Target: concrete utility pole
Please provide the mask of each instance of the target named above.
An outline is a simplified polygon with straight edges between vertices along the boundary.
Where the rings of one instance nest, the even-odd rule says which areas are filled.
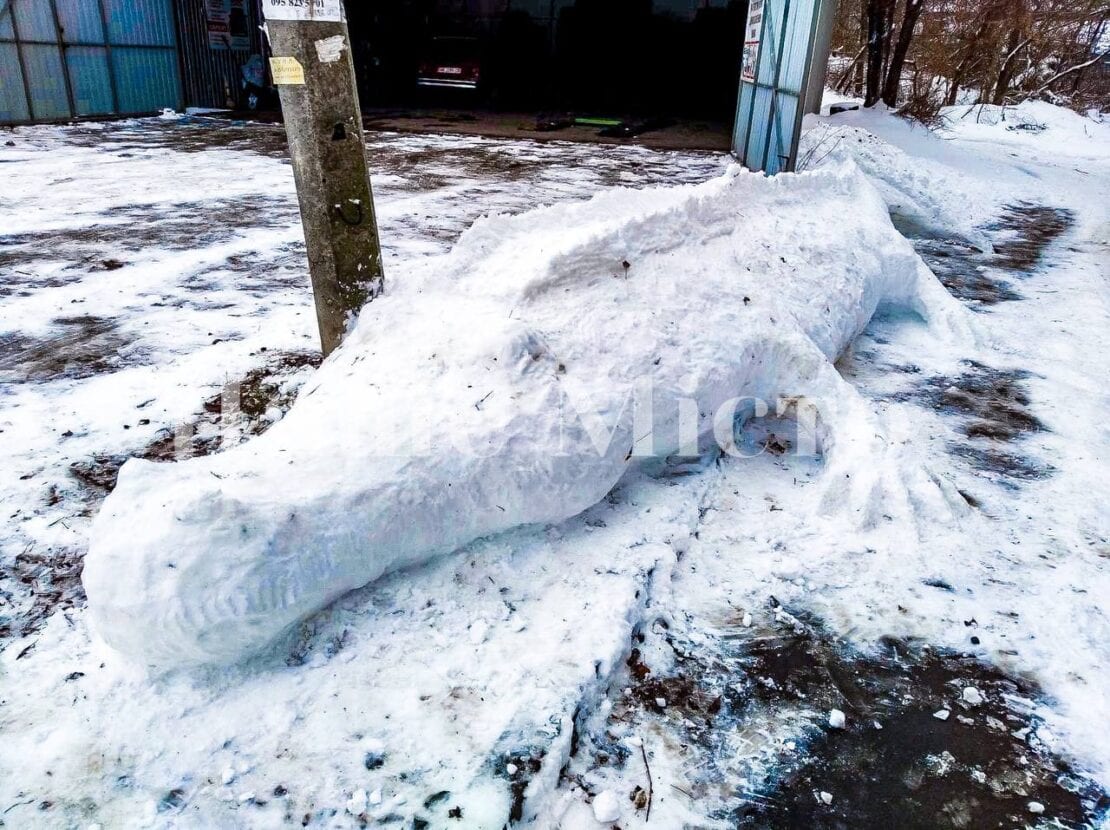
[[[272,54],[271,71],[279,92],[300,205],[323,352],[325,357],[340,344],[350,315],[382,292],[384,279],[376,219],[368,170],[348,30],[341,0],[261,0]]]

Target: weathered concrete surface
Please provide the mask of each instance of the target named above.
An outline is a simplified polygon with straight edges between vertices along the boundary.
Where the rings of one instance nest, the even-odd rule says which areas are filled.
[[[282,83],[279,88],[304,228],[323,352],[328,355],[339,343],[345,331],[348,317],[383,290],[383,271],[372,192],[365,157],[364,139],[346,22],[270,20],[266,25],[274,57],[294,57],[304,71],[303,83]],[[335,55],[337,41],[343,44],[340,53]]]

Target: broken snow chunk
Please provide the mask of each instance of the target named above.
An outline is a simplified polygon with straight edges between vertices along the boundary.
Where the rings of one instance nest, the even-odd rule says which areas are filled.
[[[957,764],[956,759],[949,751],[944,751],[938,755],[929,755],[924,759],[926,765],[935,775],[942,776],[947,775],[953,768]]]
[[[368,803],[371,805],[376,806],[381,804],[383,800],[383,796],[381,788],[377,788],[371,792],[368,797]]]
[[[883,728],[882,724],[879,721],[875,720],[874,722],[873,720],[873,725],[874,729],[878,730],[882,730]]]
[[[477,645],[482,643],[486,640],[489,629],[488,623],[484,620],[479,620],[472,625],[470,631],[470,639],[473,644]]]
[[[950,715],[950,711],[947,709],[941,709],[933,713],[933,717],[939,720],[944,721],[948,719]]]
[[[511,776],[515,775],[518,771],[518,767],[514,764],[510,763],[506,767],[506,772]]]
[[[742,626],[746,628],[751,627],[753,623],[753,616],[749,613],[744,613],[742,620]]]
[[[820,800],[826,805],[831,805],[833,801],[833,797],[832,794],[826,791],[822,791],[820,794]]]
[[[614,792],[610,790],[604,790],[593,799],[593,813],[596,821],[603,824],[610,824],[619,820],[621,813],[619,800]]]
[[[249,791],[241,794],[238,798],[239,803],[247,803],[252,801],[255,799],[256,795],[254,791]]]
[[[978,688],[969,686],[964,688],[962,692],[962,698],[964,702],[972,706],[980,706],[984,701],[984,699]]]
[[[829,714],[828,719],[828,725],[834,729],[844,729],[846,722],[846,718],[844,712],[838,709],[832,709]]]
[[[228,766],[222,771],[221,780],[224,785],[230,785],[236,778],[236,773],[233,767]]]
[[[658,696],[655,700],[656,705],[660,708],[666,708],[667,703],[666,699]]]
[[[346,807],[347,812],[353,815],[358,815],[366,811],[368,800],[368,794],[363,788],[355,791],[347,802]]]
[[[1038,815],[1044,813],[1045,809],[1044,805],[1042,803],[1035,801],[1030,801],[1027,806],[1028,811],[1033,814]]]

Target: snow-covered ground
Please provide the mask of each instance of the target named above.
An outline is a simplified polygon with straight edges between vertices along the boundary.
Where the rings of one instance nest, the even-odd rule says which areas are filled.
[[[894,309],[880,313],[837,366],[881,423],[896,466],[881,465],[892,518],[862,524],[852,510],[829,509],[822,460],[789,452],[795,432],[790,422],[756,419],[739,439],[748,456],[635,465],[601,502],[563,523],[510,529],[352,592],[305,622],[280,650],[234,666],[151,674],[94,638],[76,575],[88,543],[89,522],[122,457],[167,444],[183,423],[216,430],[203,405],[227,383],[262,373],[283,402],[311,376],[312,318],[290,172],[275,129],[185,119],[15,131],[0,152],[6,183],[0,198],[0,449],[8,475],[0,483],[9,516],[0,539],[0,821],[14,826],[398,826],[499,828],[509,820],[553,827],[628,826],[973,826],[1096,821],[1110,778],[1110,746],[1099,727],[1110,717],[1110,628],[1106,616],[1110,546],[1106,355],[1110,344],[1109,127],[1039,106],[1001,118],[959,119],[939,138],[881,113],[850,113],[809,123],[807,168],[832,179],[857,164],[927,260],[973,315],[979,342],[950,336]],[[589,197],[605,188],[703,182],[725,171],[723,156],[459,138],[371,135],[369,148],[389,275],[421,271],[480,216]],[[801,224],[777,228],[762,290],[791,299],[796,288],[775,257],[834,272],[848,257],[833,234]],[[849,244],[866,216],[829,213],[812,184],[758,182],[747,191],[751,224],[791,186]],[[967,506],[941,521],[898,509],[922,475],[953,482]],[[280,404],[264,401],[255,430],[280,417]],[[727,308],[706,310],[715,323],[734,321]]]

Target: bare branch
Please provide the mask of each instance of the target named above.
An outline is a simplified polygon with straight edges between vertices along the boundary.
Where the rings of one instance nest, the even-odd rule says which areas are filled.
[[[1086,68],[1098,62],[1110,54],[1110,47],[1084,63],[1078,64],[1058,73],[1029,96],[1026,100],[1042,93],[1049,89],[1055,83],[1066,76]]]

